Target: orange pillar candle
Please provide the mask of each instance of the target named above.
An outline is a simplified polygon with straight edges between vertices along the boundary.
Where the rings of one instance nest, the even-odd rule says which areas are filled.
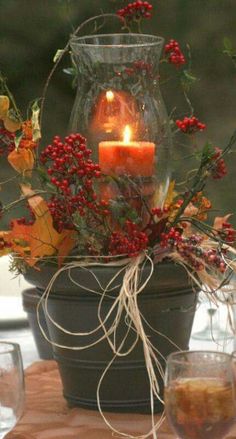
[[[154,172],[154,167],[155,145],[153,142],[143,141],[131,141],[131,130],[127,125],[124,132],[124,137],[123,141],[116,140],[112,141],[103,141],[99,143],[99,164],[102,172],[107,175],[128,175],[132,177],[142,176],[143,177],[151,177]]]

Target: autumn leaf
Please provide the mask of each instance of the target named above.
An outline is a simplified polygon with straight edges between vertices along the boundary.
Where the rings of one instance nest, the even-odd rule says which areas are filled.
[[[76,233],[71,231],[67,231],[69,232],[64,232],[64,237],[62,241],[60,243],[58,247],[58,266],[60,267],[63,263],[65,258],[75,246],[77,237]]]
[[[11,242],[9,234],[11,232],[6,231],[2,231],[1,233],[0,231],[0,257],[8,254],[11,253],[12,250],[11,245]],[[10,244],[10,245],[6,246],[5,244],[7,243]]]
[[[18,224],[17,220],[12,220],[12,229],[7,236],[12,245],[11,250],[16,252],[19,254],[26,260],[29,265],[33,266],[41,259],[48,256],[58,255],[58,260],[61,264],[65,256],[67,256],[75,244],[73,233],[74,232],[66,230],[60,233],[57,232],[53,226],[53,220],[49,210],[47,204],[42,197],[35,195],[31,188],[23,184],[21,188],[24,195],[28,197],[28,202],[35,216],[35,222],[31,225],[26,225]]]

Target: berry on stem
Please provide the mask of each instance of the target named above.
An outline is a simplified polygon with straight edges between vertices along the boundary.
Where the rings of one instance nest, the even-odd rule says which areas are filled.
[[[193,134],[197,132],[198,131],[203,131],[206,127],[206,125],[198,120],[195,116],[191,116],[193,117],[184,117],[184,119],[182,120],[176,120],[176,125],[179,129],[181,131],[184,133],[189,134]]]
[[[186,61],[184,55],[181,50],[179,44],[176,40],[172,39],[166,45],[165,44],[164,51],[170,64],[174,64],[177,67],[186,63]]]
[[[137,20],[144,18],[150,19],[152,16],[152,11],[153,7],[148,1],[144,1],[138,0],[136,1],[128,4],[128,5],[121,9],[117,11],[117,15],[125,19],[130,22],[130,21]]]

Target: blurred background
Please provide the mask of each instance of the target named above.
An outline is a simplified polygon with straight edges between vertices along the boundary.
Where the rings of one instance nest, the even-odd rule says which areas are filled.
[[[211,140],[213,144],[222,148],[226,145],[236,125],[236,70],[230,58],[223,53],[223,38],[228,37],[236,49],[236,30],[235,26],[236,8],[236,0],[150,0],[154,8],[154,17],[143,24],[143,32],[150,33],[163,36],[167,42],[171,37],[179,41],[182,51],[187,54],[186,43],[191,46],[193,75],[198,78],[190,92],[190,97],[195,110],[195,115],[203,122],[207,124],[207,130],[198,136],[200,146],[207,140]],[[53,59],[57,50],[63,48],[67,42],[69,36],[78,25],[87,18],[102,12],[113,12],[127,4],[126,0],[0,0],[0,69],[8,81],[8,85],[14,95],[19,107],[26,116],[29,103],[42,95],[42,90],[53,63]],[[42,146],[47,144],[53,135],[58,134],[63,135],[67,133],[70,114],[76,92],[72,87],[72,78],[62,70],[70,65],[69,55],[63,60],[51,82],[48,92],[43,121],[43,133]],[[236,184],[236,155],[233,151],[228,159],[228,173],[223,182],[214,181],[209,185],[208,194],[213,202],[214,215],[222,215],[228,212],[234,212],[236,204],[236,192],[234,188]],[[174,66],[168,66],[168,75],[174,78],[162,86],[162,93],[169,113],[176,107],[176,119],[189,114],[189,109],[175,78],[177,72]],[[183,158],[191,152],[175,143],[173,166],[175,175],[182,177],[187,161]],[[5,160],[0,158],[0,181],[11,176],[11,171]],[[14,199],[14,187],[10,183],[8,188],[0,193],[0,198],[4,201]],[[108,21],[100,32],[119,31],[113,21]],[[91,28],[83,29],[83,33],[91,33]],[[232,221],[236,226],[236,214]],[[2,221],[1,227],[7,225]]]

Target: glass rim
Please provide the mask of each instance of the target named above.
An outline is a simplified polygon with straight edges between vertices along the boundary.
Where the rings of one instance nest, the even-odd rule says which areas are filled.
[[[121,48],[144,47],[156,46],[160,46],[165,42],[163,37],[150,34],[128,33],[109,33],[107,34],[103,34],[89,35],[81,36],[77,37],[77,36],[71,38],[70,43],[71,45],[76,44],[77,47],[100,48],[106,49]],[[126,38],[128,36],[130,39],[139,37],[139,41],[144,40],[143,42],[136,42],[127,43],[123,42],[112,44],[113,43],[108,44],[102,43],[104,44],[96,44],[88,42],[85,42],[85,40],[101,39],[106,37],[111,39],[115,37],[122,37]]]
[[[226,353],[227,352],[222,352],[211,350],[194,350],[188,351],[190,350],[183,350],[185,351],[181,351],[173,352],[167,356],[166,362],[168,362],[172,359],[175,364],[185,364],[189,362],[190,358],[193,354],[208,354],[206,355],[212,354],[216,354],[223,359],[224,357],[225,359],[226,360],[221,362],[227,362],[232,360],[232,354]],[[188,358],[184,359],[185,358],[177,358],[182,355],[188,355]],[[198,359],[198,364],[204,363],[205,362]],[[213,358],[212,360],[215,366],[216,364]]]
[[[20,345],[18,343],[7,341],[0,341],[0,355],[13,352],[16,351],[16,352],[20,352]],[[5,348],[6,349],[1,349],[1,346],[4,346]]]

